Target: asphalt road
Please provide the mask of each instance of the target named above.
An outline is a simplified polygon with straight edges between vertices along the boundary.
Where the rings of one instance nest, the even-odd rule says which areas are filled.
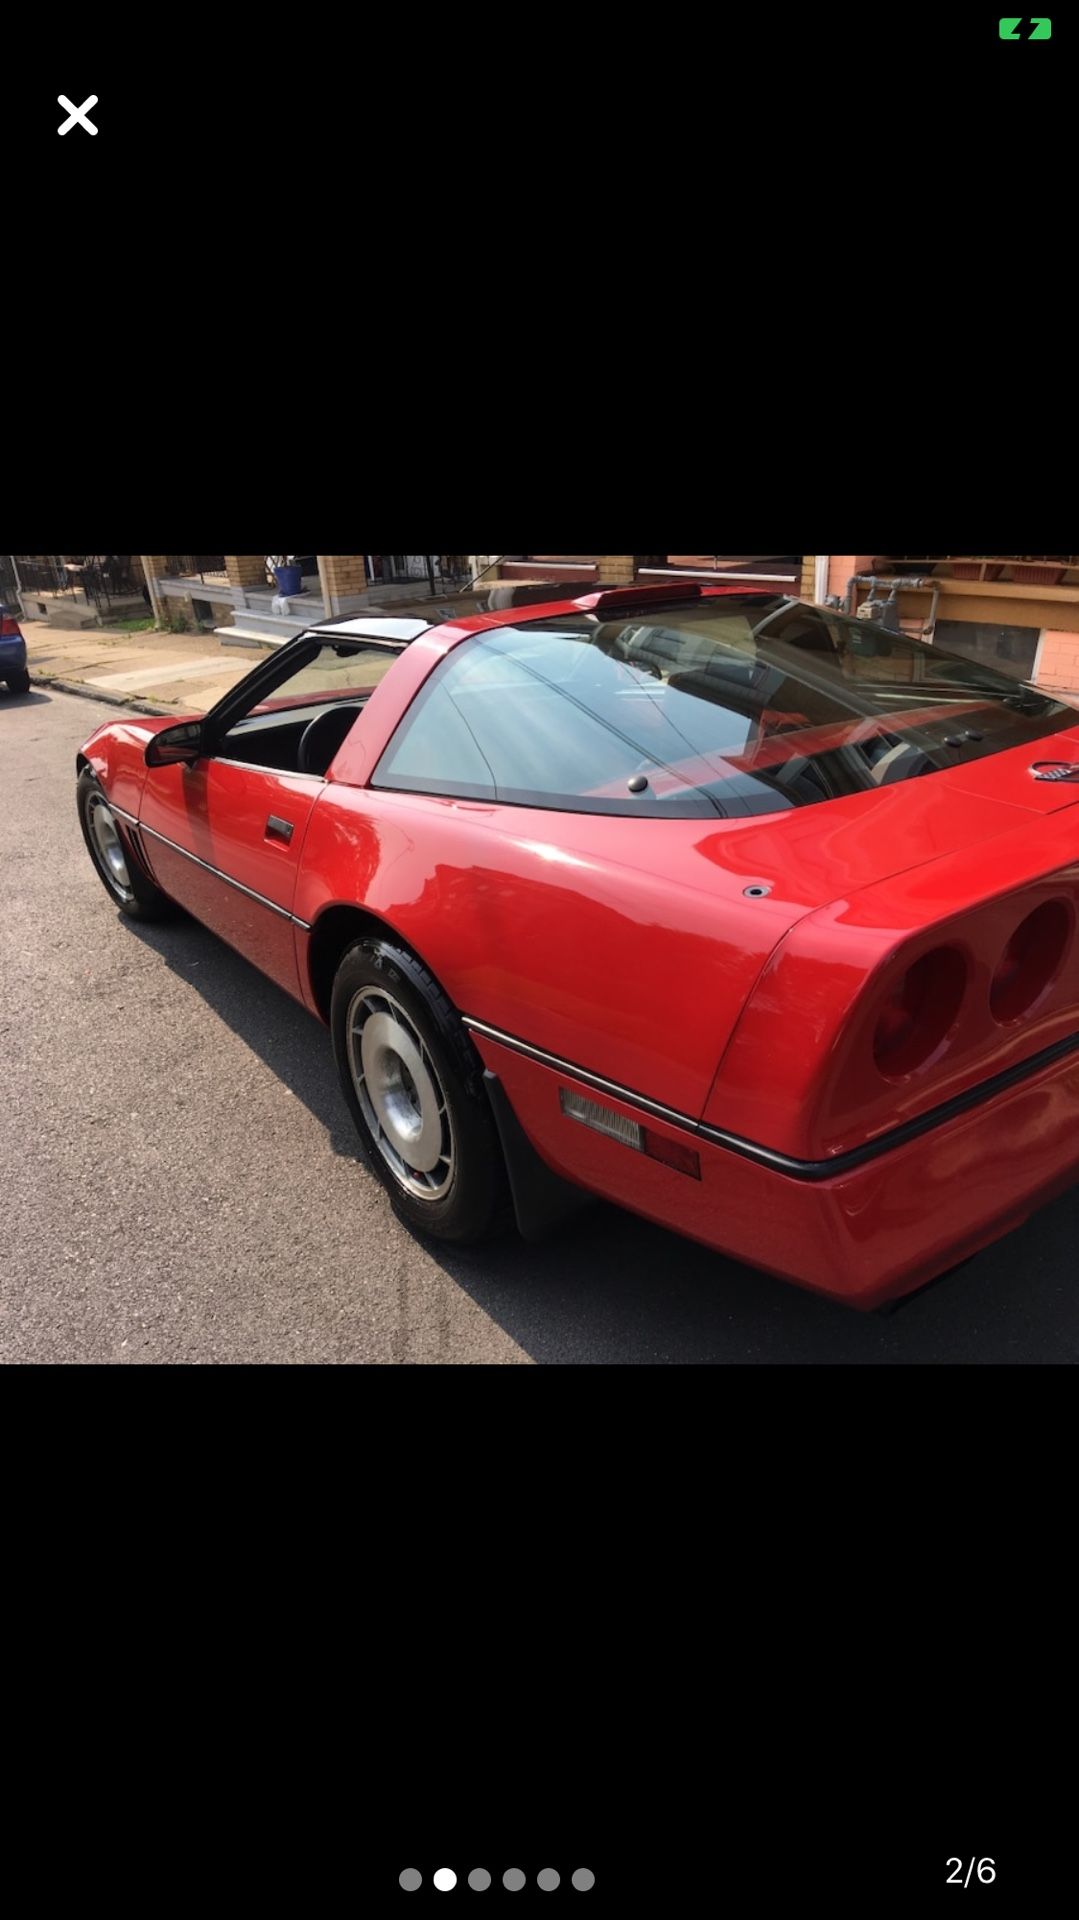
[[[812,1363],[1073,1362],[1079,1350],[1079,1190],[890,1318],[859,1317],[602,1205],[543,1247],[512,1238],[470,1254],[420,1246],[395,1220],[384,1192],[359,1162],[324,1029],[229,949],[190,920],[144,930],[118,916],[93,872],[74,817],[74,754],[93,727],[115,711],[86,699],[35,690],[20,700],[0,693],[0,782],[5,826],[0,1125],[3,1231],[0,1241],[0,1358],[7,1362],[99,1362]]]

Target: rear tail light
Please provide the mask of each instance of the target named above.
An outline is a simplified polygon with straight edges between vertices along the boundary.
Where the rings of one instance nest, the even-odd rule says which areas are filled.
[[[700,1156],[689,1146],[661,1135],[607,1106],[569,1089],[560,1088],[560,1102],[563,1113],[588,1127],[688,1176],[700,1180]]]
[[[994,1019],[1001,1024],[1010,1024],[1020,1019],[1032,1009],[1056,977],[1068,946],[1071,932],[1071,916],[1062,901],[1048,901],[1029,914],[1012,935],[997,966],[990,988],[990,1006]]]
[[[0,637],[21,637],[21,630],[16,620],[5,613],[0,622]]]
[[[888,1078],[902,1078],[924,1065],[936,1052],[957,1019],[967,985],[967,962],[956,948],[940,947],[922,955],[893,986],[878,1018],[873,1041],[874,1058],[879,1071]]]

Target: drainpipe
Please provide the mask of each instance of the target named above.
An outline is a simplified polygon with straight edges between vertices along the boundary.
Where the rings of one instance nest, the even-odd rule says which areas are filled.
[[[828,595],[829,561],[829,556],[816,556],[815,564],[814,599],[818,605],[823,605]]]
[[[142,564],[150,596],[152,610],[156,625],[162,625],[164,618],[161,594],[159,594],[156,576],[143,559]]]
[[[329,618],[336,617],[340,610],[335,596],[331,594],[329,588],[324,556],[317,556],[317,562],[320,581],[320,588],[324,609],[324,617]]]

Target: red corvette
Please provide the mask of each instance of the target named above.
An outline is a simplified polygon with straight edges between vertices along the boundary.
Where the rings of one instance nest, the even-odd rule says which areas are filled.
[[[594,1193],[735,1257],[864,1309],[920,1287],[1010,1229],[1079,1176],[1079,712],[999,674],[854,618],[742,589],[675,586],[449,617],[332,622],[266,658],[203,719],[122,721],[97,730],[78,756],[78,811],[89,852],[112,900],[133,917],[187,908],[330,1025],[343,1088],[368,1159],[408,1224],[448,1241],[478,1240],[510,1218],[531,1238]]]

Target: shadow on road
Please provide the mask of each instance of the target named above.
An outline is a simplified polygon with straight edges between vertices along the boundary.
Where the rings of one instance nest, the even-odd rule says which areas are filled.
[[[25,693],[14,693],[0,682],[0,705],[21,708],[50,703],[50,696],[33,688]]]
[[[695,1245],[611,1206],[597,1204],[544,1246],[531,1247],[514,1236],[472,1252],[424,1243],[446,1273],[538,1363],[1067,1363],[1079,1356],[1079,1293],[1074,1282],[1079,1206],[1079,1187],[891,1317],[860,1316]],[[183,918],[158,926],[123,925],[164,959],[268,1066],[324,1127],[332,1151],[357,1161],[357,1179],[369,1179],[339,1087],[328,1034],[313,1017],[199,924]]]

